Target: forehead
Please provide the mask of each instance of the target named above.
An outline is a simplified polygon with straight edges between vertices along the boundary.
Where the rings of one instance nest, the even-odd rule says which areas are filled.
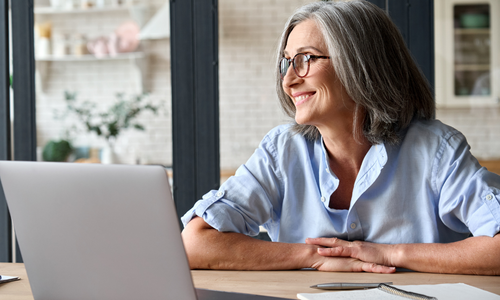
[[[323,36],[318,26],[314,20],[308,19],[296,25],[291,32],[288,37],[286,46],[284,50],[286,54],[293,55],[309,48],[314,48],[322,52],[326,53],[326,44]]]

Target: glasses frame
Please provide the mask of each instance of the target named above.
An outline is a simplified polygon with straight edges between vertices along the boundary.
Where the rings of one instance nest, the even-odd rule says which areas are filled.
[[[286,59],[288,58],[284,57],[280,60],[278,68],[279,68],[280,76],[282,80],[283,80],[286,75],[287,74],[290,67],[291,64],[295,73],[299,78],[303,78],[307,76],[309,72],[310,68],[310,60],[313,59],[330,59],[330,56],[321,56],[302,53],[298,53],[292,58]],[[303,55],[306,57],[307,67],[306,73],[303,76],[299,75],[296,69],[295,60],[298,55]],[[281,67],[284,61],[287,61],[288,65],[285,73],[282,72],[282,68]]]

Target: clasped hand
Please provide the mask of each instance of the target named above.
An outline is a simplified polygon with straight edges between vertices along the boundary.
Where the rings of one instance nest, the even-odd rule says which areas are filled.
[[[335,238],[307,238],[306,244],[319,246],[317,249],[317,253],[324,258],[319,260],[313,267],[322,271],[347,271],[362,272],[360,271],[379,273],[392,273],[396,271],[392,259],[392,254],[394,251],[394,245],[380,244],[358,241],[351,242]]]

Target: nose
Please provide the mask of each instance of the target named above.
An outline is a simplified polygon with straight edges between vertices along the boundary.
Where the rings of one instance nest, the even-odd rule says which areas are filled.
[[[287,71],[287,72],[283,78],[282,81],[283,88],[288,87],[288,88],[300,83],[303,79],[303,78],[298,77],[293,68],[293,66],[290,66]]]

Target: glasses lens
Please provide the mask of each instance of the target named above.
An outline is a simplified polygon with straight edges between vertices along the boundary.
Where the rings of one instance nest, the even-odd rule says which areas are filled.
[[[299,77],[303,77],[307,74],[308,68],[308,60],[305,54],[299,54],[295,56],[294,61],[294,67],[296,72]]]
[[[286,58],[282,58],[280,62],[280,73],[282,78],[284,78],[287,72],[289,67],[289,63],[287,59]]]

